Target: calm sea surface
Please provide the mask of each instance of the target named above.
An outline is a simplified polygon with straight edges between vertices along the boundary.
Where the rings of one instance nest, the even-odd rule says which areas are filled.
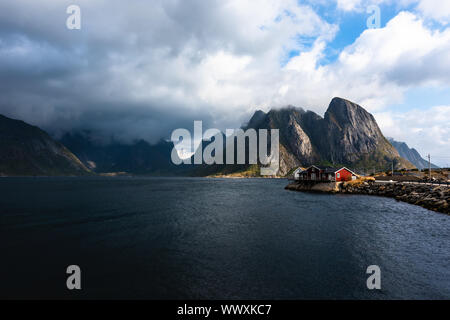
[[[123,298],[156,299],[359,299],[450,298],[450,217],[391,199],[363,196],[309,194],[285,191],[286,180],[242,180],[187,178],[0,178],[0,298]],[[82,291],[75,292],[66,290],[66,267],[75,264],[82,269]],[[366,286],[366,267],[377,264],[381,269],[381,290],[369,291]]]

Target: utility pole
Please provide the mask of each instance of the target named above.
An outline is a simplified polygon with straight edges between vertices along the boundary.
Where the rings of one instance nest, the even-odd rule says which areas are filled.
[[[394,161],[392,161],[392,178],[394,175]]]
[[[430,154],[428,154],[429,166],[429,179],[431,182],[431,158]]]

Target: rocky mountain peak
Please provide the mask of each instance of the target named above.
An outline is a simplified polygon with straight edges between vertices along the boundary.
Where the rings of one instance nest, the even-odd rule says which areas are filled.
[[[332,121],[338,123],[342,126],[349,125],[354,126],[358,126],[362,123],[372,122],[376,124],[374,117],[361,106],[348,100],[337,97],[332,99],[332,100],[325,114],[325,120]]]
[[[265,119],[266,115],[266,113],[260,110],[257,110],[253,115],[247,124],[242,127],[247,128],[255,128]]]
[[[413,167],[411,163],[400,157],[399,153],[387,140],[383,135],[374,117],[361,106],[343,98],[335,97],[330,103],[324,118],[314,112],[290,105],[285,107],[271,110],[267,113],[256,111],[246,128],[263,129],[280,129],[280,174],[284,175],[295,167],[321,163],[332,165],[345,165],[353,167],[378,167],[383,169],[387,168],[394,162],[397,167]]]

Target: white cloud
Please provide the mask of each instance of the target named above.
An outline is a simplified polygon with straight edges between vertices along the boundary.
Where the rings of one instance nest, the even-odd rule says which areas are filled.
[[[446,24],[450,23],[450,1],[444,0],[445,1],[439,0],[420,0],[418,4],[417,8],[425,17],[433,19],[441,23]]]
[[[444,0],[336,0],[337,9],[347,12],[355,11],[362,12],[371,5],[393,5],[399,9],[413,8],[414,12],[419,14],[424,18],[433,20],[442,24],[446,24],[450,23],[450,1]]]
[[[450,106],[437,106],[424,110],[412,110],[404,113],[394,112],[387,112],[377,113],[374,115],[382,130],[385,135],[392,137],[399,141],[406,141],[410,148],[416,148],[423,158],[430,153],[432,157],[432,162],[440,166],[448,166],[450,163],[450,121]]]
[[[78,33],[65,29],[65,9],[71,2],[8,0],[0,2],[0,95],[0,111],[46,127],[97,127],[133,138],[144,138],[154,141],[179,126],[183,126],[195,119],[202,119],[221,129],[239,126],[258,108],[268,109],[272,107],[292,104],[323,113],[332,97],[341,96],[359,103],[370,111],[382,112],[388,105],[402,101],[404,92],[414,87],[439,85],[450,88],[450,29],[432,30],[417,13],[401,12],[383,28],[364,31],[356,41],[341,52],[336,61],[323,65],[328,46],[339,30],[338,26],[327,22],[308,5],[298,5],[297,0],[229,0],[155,0],[151,2],[137,2],[132,6],[118,0],[78,1],[82,11],[82,28]],[[339,1],[341,10],[362,10],[365,5],[384,1]],[[300,53],[285,63],[289,53],[294,50]],[[421,3],[419,7],[424,12],[432,12]]]
[[[411,13],[401,12],[383,28],[364,31],[356,41],[342,51],[336,62],[320,67],[319,62],[326,48],[326,43],[317,41],[312,50],[301,54],[290,61],[283,70],[283,81],[289,84],[290,90],[285,95],[285,99],[301,105],[325,105],[333,95],[342,96],[358,102],[373,112],[385,108],[390,104],[401,102],[405,91],[410,88],[429,85],[437,85],[450,86],[450,56],[446,53],[450,52],[450,28],[443,31],[435,31],[428,29],[418,17]]]
[[[359,7],[362,1],[363,0],[337,0],[337,8],[346,11],[352,11]]]
[[[414,86],[439,85],[450,86],[450,59],[447,53],[450,52],[450,28],[441,32],[428,29],[418,17],[408,12],[401,12],[387,24],[385,28],[368,30],[364,31],[361,35],[353,44],[342,51],[337,62],[329,67],[328,73],[337,76],[340,82],[338,86],[344,92],[348,92],[352,98],[362,103],[366,102],[369,109],[375,110],[388,104],[400,101],[405,90]]]

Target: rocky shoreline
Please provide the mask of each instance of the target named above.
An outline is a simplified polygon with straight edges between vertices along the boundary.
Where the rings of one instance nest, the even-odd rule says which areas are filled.
[[[359,182],[317,183],[309,181],[303,182],[292,182],[284,188],[288,190],[307,192],[320,192],[331,193],[354,194],[372,195],[395,198],[396,200],[406,202],[411,204],[418,205],[430,210],[447,214],[450,214],[450,187],[443,185],[439,186],[435,185],[400,183],[389,183]]]

